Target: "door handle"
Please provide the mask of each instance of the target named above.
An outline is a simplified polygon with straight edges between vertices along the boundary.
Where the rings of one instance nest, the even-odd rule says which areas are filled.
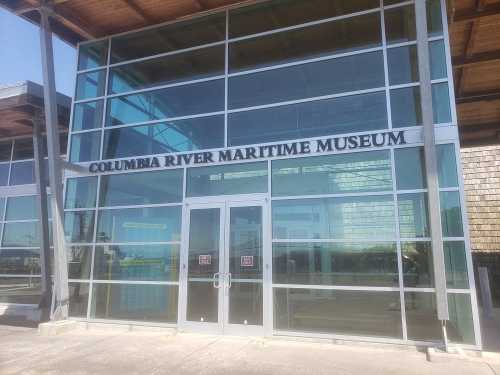
[[[213,287],[217,289],[221,288],[220,287],[220,273],[218,272],[213,274]]]
[[[232,274],[230,273],[227,274],[228,278],[228,289],[231,288],[232,284]]]

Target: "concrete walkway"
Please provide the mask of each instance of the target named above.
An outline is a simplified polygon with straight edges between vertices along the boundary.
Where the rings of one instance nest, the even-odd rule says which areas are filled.
[[[496,364],[476,361],[455,360],[442,363],[431,363],[426,360],[426,355],[411,348],[382,347],[377,345],[336,345],[329,343],[303,342],[278,339],[244,338],[147,331],[131,332],[112,330],[101,327],[88,330],[77,330],[51,337],[38,335],[36,330],[29,328],[0,326],[0,375],[16,374],[29,375],[35,374],[94,375],[98,374],[113,375],[144,374],[195,375],[227,374],[250,375],[284,375],[307,374],[321,375],[374,374],[401,374],[500,375],[500,363]]]

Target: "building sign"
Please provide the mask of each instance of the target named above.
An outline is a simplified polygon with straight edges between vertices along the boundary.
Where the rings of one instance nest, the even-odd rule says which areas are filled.
[[[241,267],[253,267],[254,265],[254,256],[241,256],[241,263],[240,261]]]
[[[211,265],[211,255],[199,255],[199,265]]]
[[[406,144],[405,130],[397,131],[390,131],[379,133],[323,138],[312,140],[289,142],[274,144],[225,149],[216,151],[208,151],[173,154],[151,157],[139,157],[123,160],[93,162],[89,166],[89,173],[99,173],[119,171],[190,166],[197,165],[207,165],[224,162],[233,162],[308,155],[332,153],[351,150],[382,147]]]

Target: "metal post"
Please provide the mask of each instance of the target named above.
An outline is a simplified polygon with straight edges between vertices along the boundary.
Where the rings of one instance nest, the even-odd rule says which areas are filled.
[[[435,131],[433,117],[432,94],[429,49],[427,26],[426,0],[415,0],[415,9],[417,36],[418,63],[419,69],[421,102],[423,126],[423,135],[427,182],[429,207],[429,213],[432,247],[437,314],[439,321],[441,319],[443,326],[445,321],[449,320],[449,315],[446,288],[445,264],[442,237],[440,203],[438,176],[437,156],[435,138]],[[443,333],[443,339],[447,348],[446,336]]]
[[[49,10],[42,6],[39,10],[41,19],[40,22],[40,33],[42,65],[43,72],[45,120],[47,133],[48,164],[50,188],[51,192],[52,223],[52,227],[54,247],[54,283],[55,305],[51,318],[54,320],[60,320],[67,319],[68,315],[68,288],[67,259],[64,242],[63,219],[62,192],[62,166],[60,158],[60,151],[55,81],[52,41],[52,35],[49,20]]]
[[[39,307],[42,312],[42,321],[46,321],[50,319],[52,286],[50,253],[49,232],[48,218],[47,195],[47,191],[45,183],[46,179],[46,172],[44,164],[44,158],[43,141],[41,133],[41,128],[42,122],[41,113],[36,112],[33,122],[33,135],[34,157],[34,164],[37,192],[37,204],[39,216],[40,248],[41,284],[42,295]]]

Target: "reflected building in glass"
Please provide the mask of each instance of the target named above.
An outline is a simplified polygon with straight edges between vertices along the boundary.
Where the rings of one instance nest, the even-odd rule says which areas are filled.
[[[77,83],[70,130],[69,161],[87,167],[88,174],[69,173],[65,181],[65,233],[69,256],[70,314],[75,319],[166,324],[189,330],[233,334],[335,337],[402,343],[441,342],[443,337],[437,313],[437,272],[444,274],[449,318],[447,326],[449,340],[472,348],[481,346],[463,192],[445,1],[426,1],[427,30],[422,30],[415,1],[375,0],[272,0],[231,8],[208,15],[79,44]],[[423,126],[434,126],[438,175],[430,175],[425,161]],[[440,227],[431,228],[428,181],[433,177],[438,183]],[[441,234],[445,270],[433,266],[433,230]],[[345,140],[342,148],[317,152],[314,141],[336,138]],[[398,142],[370,143],[365,140],[382,133],[400,137]],[[135,162],[136,168],[114,170],[98,167],[117,161]],[[424,100],[433,105],[432,123],[425,123]],[[247,156],[227,160],[219,156],[229,149]],[[430,81],[422,80],[422,66],[430,68]],[[429,62],[418,61],[424,44]],[[169,156],[179,157],[180,164],[165,163]],[[422,85],[429,85],[430,97],[422,96]],[[254,152],[262,145],[269,146],[265,155]],[[156,157],[158,164],[136,165]],[[5,238],[16,242],[15,232]],[[283,153],[297,146],[301,151]]]

